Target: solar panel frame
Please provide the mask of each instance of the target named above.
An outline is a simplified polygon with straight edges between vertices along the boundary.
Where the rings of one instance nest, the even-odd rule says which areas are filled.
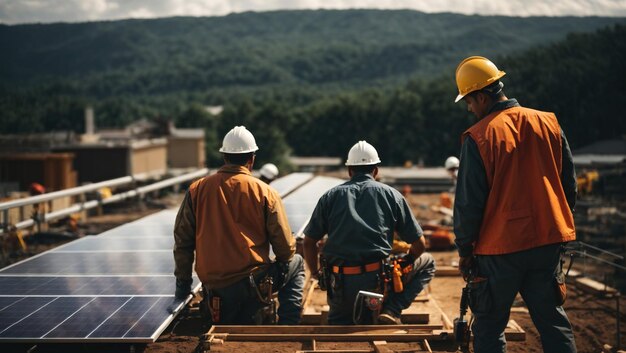
[[[44,343],[48,342],[63,343],[81,342],[86,343],[147,343],[154,342],[191,298],[182,301],[174,299],[175,279],[173,275],[172,246],[165,250],[166,244],[173,243],[173,229],[176,210],[166,210],[108,231],[97,237],[85,237],[15,263],[0,270],[0,343]],[[100,301],[120,301],[119,297],[131,304],[135,314],[130,315],[124,311],[107,314],[108,323],[100,322],[103,326],[99,331],[94,330],[91,336],[70,335],[63,323],[72,318],[75,314],[86,315],[89,311],[81,311]],[[194,276],[193,292],[199,291],[201,284]],[[10,327],[2,327],[1,323],[8,323]],[[133,272],[127,267],[136,267]],[[123,241],[130,241],[124,247]],[[80,320],[84,326],[85,318]],[[124,336],[119,334],[123,328]]]
[[[311,173],[292,173],[277,179],[271,182],[270,184],[279,194],[283,198],[295,190],[308,182],[314,178],[314,175]]]

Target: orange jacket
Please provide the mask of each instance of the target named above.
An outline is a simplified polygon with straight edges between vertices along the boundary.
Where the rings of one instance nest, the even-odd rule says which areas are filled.
[[[265,267],[270,263],[269,250],[271,245],[278,261],[285,262],[291,259],[295,251],[295,240],[291,232],[280,196],[267,184],[252,176],[247,168],[242,166],[226,165],[215,174],[198,180],[191,185],[188,194],[188,200],[184,201],[178,214],[174,231],[175,237],[174,255],[176,263],[175,276],[180,279],[190,279],[193,260],[193,248],[195,248],[195,270],[202,283],[209,288],[222,288],[247,277],[252,272]]]
[[[559,124],[554,114],[521,107],[512,107],[489,115],[467,130],[463,136],[470,136],[475,141],[484,165],[488,184],[490,189],[478,238],[474,247],[474,253],[478,255],[491,255],[511,253],[550,244],[575,240],[575,232],[572,214],[567,202],[560,178],[562,165],[562,143]]]

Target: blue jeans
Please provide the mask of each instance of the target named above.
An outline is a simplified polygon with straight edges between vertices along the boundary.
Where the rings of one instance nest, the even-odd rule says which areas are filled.
[[[476,353],[506,352],[506,343],[504,331],[509,320],[511,306],[518,291],[526,303],[532,320],[540,334],[544,352],[565,353],[573,353],[577,351],[570,323],[562,307],[558,305],[554,288],[554,279],[560,259],[560,243],[510,254],[487,256],[477,256],[478,275],[488,279],[472,290],[470,301],[474,318],[472,329],[474,336],[473,348]]]
[[[330,307],[328,319],[330,325],[349,325],[354,324],[353,317],[354,302],[359,290],[382,293],[380,286],[381,281],[380,272],[369,272],[355,275],[332,274],[332,290],[326,295]],[[413,270],[407,276],[403,291],[399,293],[390,292],[383,305],[383,310],[389,311],[399,317],[402,311],[410,306],[415,298],[433,278],[435,271],[435,260],[429,253],[423,253],[414,263]],[[359,324],[371,324],[373,320],[371,311],[364,309]]]
[[[296,253],[284,269],[280,263],[272,263],[267,271],[268,275],[273,278],[274,290],[278,289],[278,298],[279,304],[278,313],[279,319],[277,324],[293,325],[300,324],[303,300],[303,291],[305,276],[303,258]],[[246,278],[227,287],[211,290],[211,295],[220,297],[220,321],[216,324],[225,325],[250,325],[255,324],[254,316],[262,306],[255,292],[250,286],[249,279]],[[258,281],[266,274],[256,275]]]

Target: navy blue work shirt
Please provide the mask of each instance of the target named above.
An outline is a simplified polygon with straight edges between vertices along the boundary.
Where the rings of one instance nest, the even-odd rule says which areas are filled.
[[[350,180],[327,191],[319,200],[314,210],[311,218],[304,232],[306,236],[315,240],[320,240],[328,233],[328,238],[321,252],[330,264],[351,266],[371,263],[388,257],[391,252],[395,230],[401,239],[408,243],[412,243],[421,237],[423,232],[415,218],[405,198],[395,189],[385,184],[375,181],[372,175],[368,174],[356,173]]]

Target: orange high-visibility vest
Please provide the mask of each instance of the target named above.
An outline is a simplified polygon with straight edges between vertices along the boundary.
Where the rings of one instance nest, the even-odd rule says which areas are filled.
[[[476,143],[485,168],[487,180],[490,189],[478,238],[474,245],[474,253],[478,255],[489,255],[506,254],[551,244],[576,240],[573,216],[567,202],[561,182],[562,154],[562,141],[560,127],[554,114],[521,107],[512,107],[489,115],[470,128],[463,134],[463,138],[470,136]]]

